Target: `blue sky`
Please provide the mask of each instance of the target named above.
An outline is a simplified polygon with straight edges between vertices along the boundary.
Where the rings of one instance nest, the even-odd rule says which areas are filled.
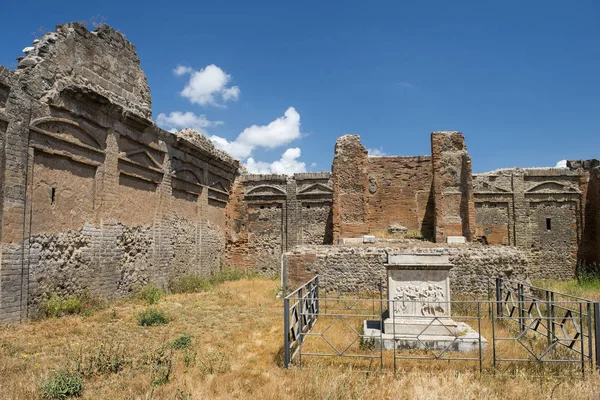
[[[222,145],[237,146],[237,153],[252,157],[254,168],[273,170],[310,170],[330,170],[336,138],[346,133],[360,133],[364,146],[392,155],[424,155],[430,153],[429,133],[436,130],[461,130],[465,134],[475,173],[510,166],[552,166],[560,159],[600,158],[600,1],[433,1],[411,2],[299,1],[146,2],[135,5],[122,1],[85,2],[81,1],[48,2],[3,0],[3,22],[0,26],[0,64],[15,68],[15,60],[39,33],[60,23],[87,20],[100,16],[135,44],[152,91],[154,120],[164,113],[162,124],[173,129],[183,113],[193,113],[195,124]],[[179,76],[173,72],[178,65],[184,67]]]

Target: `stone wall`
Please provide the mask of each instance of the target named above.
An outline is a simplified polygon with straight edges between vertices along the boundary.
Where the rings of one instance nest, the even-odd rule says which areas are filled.
[[[387,260],[387,253],[419,253],[445,250],[450,253],[450,260],[455,266],[450,272],[451,287],[454,294],[487,295],[489,288],[494,286],[493,278],[500,277],[528,281],[528,255],[516,247],[505,247],[476,245],[453,247],[407,240],[404,244],[395,244],[391,247],[371,246],[302,246],[284,254],[283,270],[284,284],[289,292],[318,274],[320,278],[320,285],[326,291],[339,291],[343,293],[369,292],[376,291],[380,282],[386,285],[386,272],[384,264]]]
[[[279,274],[282,253],[298,245],[307,244],[332,244],[332,227],[331,204],[332,192],[329,173],[300,173],[289,177],[285,175],[242,175],[235,183],[232,192],[232,199],[228,208],[232,222],[228,236],[227,253],[231,264],[239,268],[250,269],[269,274]]]
[[[567,168],[555,168],[503,169],[473,176],[474,193],[477,227],[476,235],[483,238],[490,245],[500,244],[517,246],[529,253],[531,273],[532,277],[541,277],[566,278],[573,277],[578,261],[596,262],[597,235],[598,193],[597,182],[589,172],[594,162],[582,162],[570,161]]]
[[[0,193],[1,206],[0,321],[15,321],[35,314],[38,304],[52,293],[83,293],[110,298],[123,296],[151,280],[164,287],[175,276],[190,273],[208,273],[219,269],[223,261],[228,225],[226,207],[239,164],[196,132],[187,130],[174,134],[161,130],[151,120],[150,93],[134,47],[121,34],[104,25],[91,33],[79,23],[61,25],[39,40],[20,60],[16,72],[0,68],[0,163],[2,182]]]

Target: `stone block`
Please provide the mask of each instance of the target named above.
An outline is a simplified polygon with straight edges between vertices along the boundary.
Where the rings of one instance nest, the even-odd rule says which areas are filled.
[[[369,235],[363,235],[362,238],[362,242],[365,243],[376,243],[377,240],[375,236]]]
[[[467,243],[467,241],[466,237],[462,236],[447,236],[446,241],[446,243],[451,244],[463,244]]]

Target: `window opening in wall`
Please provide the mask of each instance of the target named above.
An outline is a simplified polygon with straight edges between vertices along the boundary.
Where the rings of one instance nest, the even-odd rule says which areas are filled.
[[[56,188],[52,187],[54,188],[51,188],[51,194],[50,198],[51,202],[51,205],[54,205],[55,203]]]
[[[260,209],[264,209],[264,205],[262,205],[261,204]]]
[[[551,218],[546,218],[546,230],[550,231],[551,229]]]

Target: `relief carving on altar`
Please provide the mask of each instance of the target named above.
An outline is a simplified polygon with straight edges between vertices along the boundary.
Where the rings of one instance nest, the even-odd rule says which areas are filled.
[[[447,301],[444,292],[444,288],[438,285],[431,283],[425,283],[425,285],[421,284],[417,284],[401,285],[396,287],[395,296],[393,296],[394,304],[394,313],[396,316],[409,315],[413,316],[417,315],[428,316],[432,316],[447,315],[447,309],[443,303]]]

